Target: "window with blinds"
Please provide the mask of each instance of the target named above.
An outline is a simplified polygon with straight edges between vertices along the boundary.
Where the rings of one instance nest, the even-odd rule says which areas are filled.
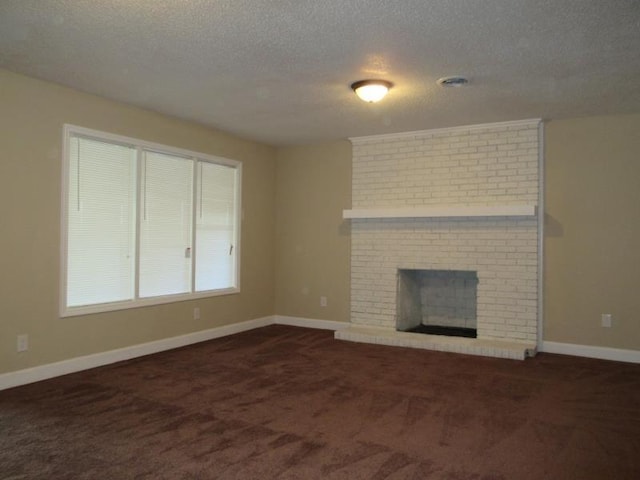
[[[67,316],[141,306],[239,291],[238,272],[241,163],[71,126],[65,126],[65,164],[63,206],[63,271],[61,301],[61,316]]]

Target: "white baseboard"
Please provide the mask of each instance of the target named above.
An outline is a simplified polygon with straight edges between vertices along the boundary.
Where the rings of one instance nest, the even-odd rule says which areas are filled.
[[[289,316],[273,315],[165,339],[75,358],[7,373],[0,374],[0,390],[6,389],[76,372],[177,348],[274,324],[330,330],[339,330],[349,327],[351,323]],[[640,351],[544,341],[541,351],[551,353],[579,356],[601,359],[634,363],[640,363]]]
[[[636,350],[617,349],[613,348],[593,346],[564,343],[545,341],[542,344],[542,352],[570,355],[632,363],[640,363],[640,351]]]
[[[273,316],[261,318],[214,328],[174,337],[79,357],[8,373],[0,374],[0,390],[6,389],[55,377],[131,359],[225,336],[273,324]]]
[[[333,321],[327,320],[313,319],[298,317],[275,315],[273,323],[283,325],[295,326],[319,329],[332,330],[339,330],[350,326],[350,323],[346,322]]]
[[[0,374],[0,391],[6,389],[76,372],[177,348],[262,327],[274,324],[288,325],[320,329],[335,330],[349,326],[347,322],[343,322],[274,315],[209,329],[169,338],[75,358],[7,373]]]

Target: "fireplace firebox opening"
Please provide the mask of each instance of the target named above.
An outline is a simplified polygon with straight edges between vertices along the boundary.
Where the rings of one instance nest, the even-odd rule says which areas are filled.
[[[398,269],[396,331],[477,338],[477,290],[478,278],[477,271],[408,269]]]

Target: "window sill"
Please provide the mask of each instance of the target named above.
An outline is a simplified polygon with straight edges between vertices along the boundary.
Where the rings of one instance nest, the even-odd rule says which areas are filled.
[[[84,306],[72,307],[62,307],[60,314],[61,318],[78,316],[106,312],[124,310],[149,306],[165,304],[191,300],[241,293],[239,287],[192,293],[187,293],[148,298]]]

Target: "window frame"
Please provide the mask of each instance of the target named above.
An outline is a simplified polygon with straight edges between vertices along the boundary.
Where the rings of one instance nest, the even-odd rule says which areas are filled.
[[[240,293],[242,210],[242,162],[226,158],[188,150],[69,124],[63,124],[63,137],[60,228],[61,226],[59,312],[61,318],[67,317],[135,308]],[[141,155],[144,150],[173,155],[190,159],[194,162],[194,180],[196,173],[198,161],[202,161],[231,167],[236,170],[234,198],[235,210],[235,242],[233,246],[235,254],[235,286],[215,290],[195,291],[194,274],[192,270],[192,292],[141,298],[138,297],[139,268],[140,178]],[[138,173],[136,193],[136,258],[135,279],[136,287],[133,299],[129,300],[72,307],[67,306],[68,197],[70,162],[70,140],[73,135],[104,142],[122,145],[136,149],[136,166]],[[194,268],[196,252],[195,224],[192,224],[192,251]],[[195,199],[197,189],[194,182],[192,193]],[[195,203],[191,213],[195,217]]]

